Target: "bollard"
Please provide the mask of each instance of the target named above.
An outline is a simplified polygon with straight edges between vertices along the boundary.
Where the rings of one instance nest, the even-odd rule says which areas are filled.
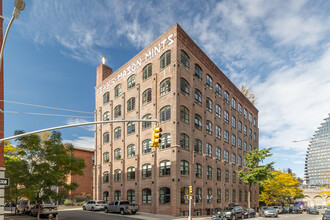
[[[53,220],[53,215],[51,213],[49,216],[49,220]]]

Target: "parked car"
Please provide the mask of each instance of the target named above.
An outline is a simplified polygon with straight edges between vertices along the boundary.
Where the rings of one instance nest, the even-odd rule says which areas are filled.
[[[299,207],[301,206],[293,206],[289,208],[289,213],[296,214],[301,214],[303,212],[301,208]]]
[[[82,208],[84,209],[82,210],[95,211],[100,210],[104,210],[104,205],[107,203],[103,200],[91,200],[84,204]]]
[[[244,217],[247,218],[251,218],[256,216],[256,211],[254,209],[250,208],[251,209],[248,208],[244,210],[243,213]]]
[[[260,216],[269,217],[278,217],[278,214],[274,207],[262,207],[260,211]]]
[[[323,215],[322,220],[330,220],[330,210],[329,210],[325,211],[325,213]]]
[[[285,214],[289,213],[289,211],[290,207],[283,207],[282,213]]]
[[[235,220],[239,218],[244,218],[243,212],[243,208],[240,206],[233,206],[235,207],[230,207],[224,208],[222,212],[223,220],[225,220],[230,219]]]
[[[58,213],[57,206],[52,204],[45,203],[41,203],[43,204],[40,204],[40,216],[44,216],[47,217],[51,214],[52,214],[54,218]],[[37,216],[38,212],[38,204],[35,204],[30,210],[30,215],[33,216]]]
[[[220,214],[216,214],[212,215],[212,220],[223,220],[222,215]]]
[[[138,210],[138,205],[134,204],[130,204],[130,202],[128,201],[114,201],[108,204],[105,204],[104,208],[105,212],[114,212],[119,213],[123,215],[124,214],[136,214]]]
[[[307,210],[308,215],[309,214],[312,214],[319,215],[319,211],[318,210],[314,208],[311,208]]]
[[[18,213],[24,213],[29,214],[30,210],[33,205],[34,205],[36,204],[28,200],[22,200],[17,204],[16,208],[17,206],[17,208]]]
[[[276,210],[278,214],[282,214],[283,211],[283,207],[281,206],[273,206],[275,210]]]

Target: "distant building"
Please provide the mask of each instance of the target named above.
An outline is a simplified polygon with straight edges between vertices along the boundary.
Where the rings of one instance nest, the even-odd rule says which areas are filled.
[[[330,206],[330,195],[324,192],[326,191],[330,191],[323,188],[321,188],[327,185],[329,189],[330,169],[330,113],[328,118],[324,119],[324,121],[321,125],[316,131],[313,137],[307,150],[305,164],[305,179],[303,187],[303,193],[306,197],[302,199],[309,207],[319,207]]]
[[[324,119],[325,122],[321,124],[321,125],[316,131],[313,137],[307,150],[306,158],[305,163],[305,175],[307,189],[308,188],[322,187],[324,184],[329,184],[328,180],[330,179],[330,120],[330,113],[328,118]]]
[[[158,38],[115,72],[104,63],[97,67],[95,121],[142,118],[147,119],[158,119],[162,132],[160,148],[151,148],[152,127],[154,123],[138,123],[130,122],[95,125],[95,158],[94,199],[102,199],[110,201],[123,199],[138,204],[141,211],[178,216],[188,214],[188,201],[184,198],[189,192],[189,186],[193,186],[193,215],[208,215],[235,202],[247,207],[248,186],[238,179],[238,170],[244,169],[245,163],[244,159],[249,151],[258,149],[259,130],[258,125],[258,110],[208,57],[184,31],[179,25],[175,25]],[[251,206],[255,208],[259,207],[259,186],[252,187]]]
[[[68,196],[68,198],[79,197],[83,195],[89,195],[91,198],[93,194],[92,189],[93,178],[92,175],[93,166],[94,150],[87,149],[74,147],[74,156],[77,158],[83,158],[85,162],[85,167],[83,171],[83,175],[82,176],[78,175],[69,176],[66,180],[70,183],[77,183],[79,186],[73,191],[69,191]]]

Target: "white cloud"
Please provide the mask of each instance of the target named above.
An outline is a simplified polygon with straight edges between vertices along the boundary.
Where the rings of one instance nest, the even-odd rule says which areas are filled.
[[[95,148],[94,137],[81,136],[77,138],[72,140],[63,140],[63,143],[70,143],[74,145],[76,147],[87,149],[91,149],[94,150]]]
[[[85,119],[75,118],[69,118],[65,123],[68,125],[83,123],[91,122],[92,121],[83,120]],[[95,132],[94,131],[94,125],[88,125],[84,126],[80,126],[83,128],[88,130],[89,131]]]

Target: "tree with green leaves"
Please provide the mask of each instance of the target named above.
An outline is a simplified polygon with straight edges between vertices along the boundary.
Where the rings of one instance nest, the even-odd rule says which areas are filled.
[[[66,178],[70,175],[83,175],[83,169],[85,166],[84,160],[76,158],[73,153],[73,145],[62,143],[61,133],[54,131],[47,138],[47,135],[31,135],[18,138],[17,137],[18,143],[16,147],[17,152],[15,159],[21,163],[20,171],[17,175],[17,177],[20,181],[21,191],[24,196],[30,200],[35,201],[38,205],[38,218],[39,220],[40,204],[43,202],[53,201],[64,198],[68,190],[74,190],[78,185],[75,183],[68,183]],[[17,170],[11,170],[11,167],[7,167],[7,172],[11,172],[16,174]],[[56,187],[61,187],[62,191],[60,194],[55,191]],[[24,133],[23,131],[16,131],[14,135]]]
[[[261,185],[263,184],[265,180],[269,179],[272,175],[271,173],[272,173],[271,169],[274,162],[269,163],[265,165],[260,165],[260,163],[264,161],[265,158],[272,156],[270,152],[271,148],[267,148],[267,149],[258,150],[258,149],[248,152],[248,154],[246,158],[244,158],[244,159],[246,163],[245,169],[243,170],[238,171],[239,178],[243,180],[247,185],[248,183],[248,208],[252,208],[250,202],[252,186],[257,185],[257,184]]]

